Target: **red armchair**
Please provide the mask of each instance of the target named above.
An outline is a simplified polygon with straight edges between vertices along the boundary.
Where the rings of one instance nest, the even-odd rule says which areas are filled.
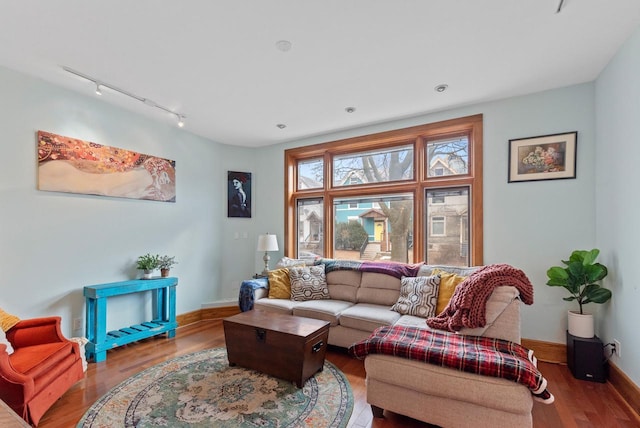
[[[20,321],[5,333],[15,351],[8,355],[5,344],[0,344],[0,398],[32,425],[37,426],[41,418],[54,402],[58,399],[75,383],[84,377],[79,345],[66,339],[62,334],[60,328],[60,317],[47,317]]]

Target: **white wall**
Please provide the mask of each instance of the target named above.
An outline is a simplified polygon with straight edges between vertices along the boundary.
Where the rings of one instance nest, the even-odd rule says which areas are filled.
[[[0,171],[0,307],[23,318],[50,315],[62,315],[64,334],[82,334],[71,330],[72,318],[84,317],[83,286],[140,277],[134,266],[136,257],[147,252],[174,255],[179,262],[171,272],[180,279],[177,291],[177,310],[178,314],[200,309],[206,303],[237,296],[223,287],[223,265],[225,277],[242,278],[253,271],[245,265],[229,265],[223,256],[226,246],[226,159],[233,159],[246,150],[216,143],[193,135],[176,127],[172,122],[153,121],[109,105],[90,94],[81,95],[0,67],[0,117],[2,165]],[[38,191],[36,185],[36,133],[41,130],[176,160],[177,180],[177,203],[170,203]],[[149,298],[136,295],[109,300],[109,327],[115,328],[150,319]],[[250,169],[250,165],[239,163],[235,166]]]
[[[596,231],[597,243],[602,251],[602,262],[609,267],[609,275],[605,280],[605,285],[613,291],[612,302],[603,308],[601,323],[601,336],[606,343],[617,339],[621,342],[622,358],[613,357],[614,361],[636,384],[640,386],[640,341],[638,337],[638,326],[640,322],[640,279],[638,275],[640,232],[638,226],[640,215],[640,201],[637,196],[639,191],[640,179],[636,174],[640,157],[640,130],[638,123],[640,116],[640,28],[622,48],[601,74],[596,83],[596,135],[598,143],[596,153],[597,162],[596,175]]]

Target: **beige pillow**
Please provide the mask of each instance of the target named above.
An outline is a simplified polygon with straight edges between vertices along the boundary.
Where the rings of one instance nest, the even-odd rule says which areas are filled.
[[[291,299],[291,287],[289,275],[289,269],[285,268],[273,270],[268,272],[268,276],[269,288],[268,298],[275,299]]]
[[[440,279],[437,275],[426,277],[402,277],[401,284],[400,295],[397,302],[390,309],[404,315],[412,315],[424,318],[433,317],[435,312],[438,297],[438,292]]]
[[[289,273],[291,284],[291,299],[295,301],[320,300],[325,299],[330,299],[330,297],[325,275],[324,264],[319,266],[301,267],[293,267],[289,269]]]
[[[443,312],[450,300],[455,290],[456,286],[467,278],[467,277],[443,271],[439,269],[434,269],[432,274],[441,276],[440,277],[438,300],[435,312],[436,316]]]

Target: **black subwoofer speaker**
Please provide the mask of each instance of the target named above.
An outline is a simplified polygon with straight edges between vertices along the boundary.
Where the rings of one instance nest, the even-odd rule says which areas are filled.
[[[578,379],[605,383],[607,376],[607,364],[604,355],[603,342],[596,336],[589,338],[584,338],[573,336],[567,331],[566,335],[567,345],[567,364],[574,377]]]

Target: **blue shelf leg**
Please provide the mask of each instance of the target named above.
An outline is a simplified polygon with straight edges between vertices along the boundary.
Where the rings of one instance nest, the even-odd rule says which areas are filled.
[[[106,331],[107,298],[99,298],[94,300],[96,301],[95,308],[97,313],[96,317],[95,332],[95,344],[104,344],[106,340]],[[94,361],[97,363],[106,360],[106,350],[104,350],[95,352],[95,357]]]
[[[176,320],[176,286],[170,286],[168,291],[169,295],[168,307],[168,321],[174,323]],[[175,329],[173,329],[168,331],[167,338],[171,338],[175,337]]]
[[[94,344],[96,343],[96,316],[97,316],[95,300],[93,299],[87,298],[85,311],[86,317],[85,316],[86,324],[86,335],[88,340]],[[85,352],[85,356],[88,361],[92,361],[95,356],[93,352],[87,348]]]

